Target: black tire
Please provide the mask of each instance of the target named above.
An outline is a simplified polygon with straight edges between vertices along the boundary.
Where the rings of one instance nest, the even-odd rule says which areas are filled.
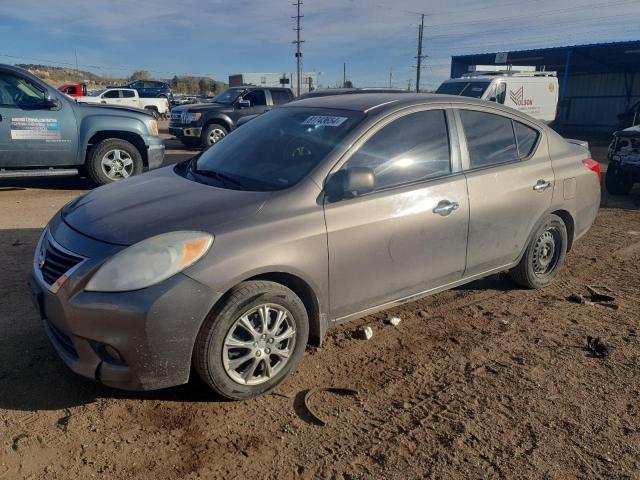
[[[199,138],[187,137],[179,137],[179,139],[184,146],[191,148],[199,147],[201,142]]]
[[[510,276],[515,282],[524,287],[535,289],[543,288],[551,283],[561,268],[565,257],[568,244],[568,236],[566,226],[560,217],[552,214],[547,216],[532,237],[522,258],[517,266],[510,270]],[[549,249],[550,241],[554,242],[553,247]],[[551,251],[547,256],[543,253]]]
[[[158,120],[160,117],[158,110],[152,107],[145,107],[145,110],[149,113],[153,115],[154,119]]]
[[[304,304],[294,292],[280,284],[268,281],[247,281],[236,286],[214,307],[201,328],[196,340],[193,358],[194,367],[200,377],[213,391],[226,398],[236,400],[250,399],[271,390],[282,382],[298,365],[304,354],[309,333],[308,317]],[[224,346],[227,336],[238,319],[246,313],[263,304],[279,306],[290,312],[295,329],[295,339],[288,348],[293,349],[287,360],[275,375],[262,383],[250,385],[240,383],[232,378],[231,374],[226,372],[223,358],[225,354]],[[249,354],[251,348],[256,348],[256,342],[253,346],[246,349]],[[264,363],[260,364],[258,359],[259,367],[264,367]],[[269,361],[273,357],[269,355]]]
[[[609,165],[605,177],[605,184],[607,192],[612,195],[628,195],[634,184],[629,178],[624,176],[616,166]]]
[[[228,131],[226,127],[220,124],[216,123],[209,124],[203,129],[201,137],[201,147],[205,148],[215,143],[220,139],[228,134]],[[217,130],[219,131],[221,136],[216,141],[212,141],[211,137],[213,132]]]
[[[86,166],[87,173],[94,183],[98,185],[103,185],[108,184],[126,177],[123,174],[119,175],[116,174],[112,177],[103,169],[102,160],[109,152],[117,150],[126,153],[132,161],[131,168],[126,169],[127,176],[136,175],[142,173],[144,165],[141,154],[137,148],[129,142],[121,139],[109,138],[102,141],[92,147],[89,153]]]

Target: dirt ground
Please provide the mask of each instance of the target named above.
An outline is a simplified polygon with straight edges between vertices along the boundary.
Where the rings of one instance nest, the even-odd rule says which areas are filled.
[[[521,290],[503,276],[495,276],[330,330],[322,349],[309,348],[297,373],[273,393],[251,401],[234,403],[218,400],[195,378],[187,385],[157,392],[135,393],[115,391],[75,375],[66,368],[50,346],[29,297],[25,283],[38,234],[54,212],[90,186],[78,179],[0,181],[0,286],[0,479],[188,479],[203,478],[302,479],[527,478],[640,478],[640,222],[640,188],[626,198],[604,198],[596,224],[568,255],[565,267],[553,285],[541,291]],[[598,303],[592,305],[571,303],[565,298],[574,293],[588,295],[585,285],[602,285],[615,291],[617,309]],[[316,391],[308,403],[328,423],[321,427],[305,408],[304,394],[313,387],[343,387],[358,390],[355,396]],[[608,358],[594,358],[584,349],[586,336],[600,337],[611,350]],[[168,163],[194,154],[168,139]],[[373,327],[374,337],[367,342],[355,334],[363,324]],[[396,328],[382,322],[389,315],[403,320]],[[602,161],[603,148],[593,150]]]

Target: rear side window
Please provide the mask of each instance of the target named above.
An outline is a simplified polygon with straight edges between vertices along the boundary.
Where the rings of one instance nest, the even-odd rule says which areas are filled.
[[[515,121],[513,123],[517,141],[518,152],[520,158],[526,158],[532,153],[536,145],[539,135],[538,131],[519,122]]]
[[[476,111],[466,110],[459,110],[466,138],[469,153],[471,168],[485,167],[518,159],[518,151],[511,119],[499,115]]]
[[[388,124],[372,136],[348,161],[345,168],[358,167],[368,167],[374,171],[377,190],[445,175],[451,173],[449,142],[445,113],[443,110],[430,110],[406,115]]]
[[[281,90],[271,90],[271,95],[273,102],[274,105],[280,105],[288,102],[292,99],[288,92]]]
[[[123,90],[122,93],[123,98],[131,98],[135,97],[135,95],[134,91],[130,90]]]

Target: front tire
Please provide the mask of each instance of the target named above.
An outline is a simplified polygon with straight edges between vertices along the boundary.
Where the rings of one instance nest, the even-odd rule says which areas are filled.
[[[308,316],[303,303],[294,292],[280,284],[268,281],[246,281],[233,288],[219,304],[214,308],[205,321],[196,339],[193,362],[196,370],[201,378],[213,391],[226,398],[236,400],[250,399],[271,390],[285,380],[288,375],[296,369],[304,353],[308,338]]]
[[[201,141],[201,146],[205,148],[214,144],[221,140],[225,136],[228,134],[227,129],[222,125],[215,123],[213,123],[206,126],[202,132]]]
[[[568,242],[568,236],[566,226],[560,217],[552,214],[547,216],[543,222],[537,229],[528,245],[526,250],[518,265],[509,272],[512,279],[518,284],[527,288],[537,289],[542,288],[550,284],[558,273],[563,263],[566,253]]]
[[[605,184],[607,192],[612,195],[627,195],[633,187],[633,182],[629,178],[625,178],[620,172],[618,167],[610,165],[605,176]]]
[[[87,164],[87,173],[96,185],[104,185],[142,173],[143,169],[143,160],[140,152],[134,145],[127,141],[120,139],[111,138],[103,140],[99,143],[93,146],[89,154]]]

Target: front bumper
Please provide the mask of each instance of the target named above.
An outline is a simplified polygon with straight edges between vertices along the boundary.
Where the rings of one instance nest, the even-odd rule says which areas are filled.
[[[173,126],[169,125],[169,133],[179,138],[189,137],[192,138],[200,138],[202,131],[202,127],[198,126],[179,126]]]
[[[148,169],[150,170],[158,168],[162,166],[164,159],[165,152],[165,148],[163,140],[159,137],[150,137],[147,141],[147,157]]]
[[[108,386],[129,390],[150,390],[182,384],[188,382],[193,347],[200,326],[216,299],[212,291],[205,286],[185,275],[178,274],[159,284],[139,291],[114,293],[88,292],[83,289],[91,275],[114,251],[113,245],[101,244],[108,254],[98,259],[89,258],[54,294],[34,270],[28,281],[34,300],[48,336],[57,353],[71,370],[83,376],[97,380]],[[60,220],[58,215],[52,222],[50,229],[55,240],[70,250],[87,257],[87,252],[100,250],[100,243],[74,232]]]

